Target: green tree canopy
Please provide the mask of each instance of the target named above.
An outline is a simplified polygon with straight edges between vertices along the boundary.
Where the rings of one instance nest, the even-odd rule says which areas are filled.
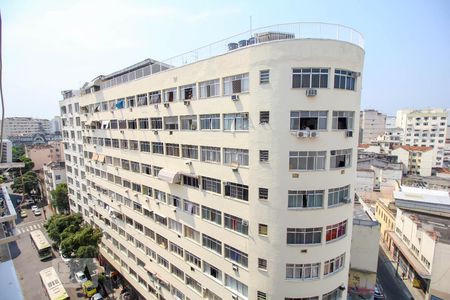
[[[69,211],[69,203],[67,185],[66,183],[61,183],[56,186],[56,189],[51,192],[52,200],[52,205],[56,207],[57,208],[59,212],[63,212],[65,213]]]
[[[25,155],[25,150],[24,145],[17,145],[12,147],[12,158],[13,162],[19,162],[21,157]]]
[[[20,177],[15,177],[13,183],[11,187],[14,193],[25,193],[30,194],[30,193],[33,189],[37,190],[38,189],[39,181],[36,172],[32,171],[28,171]],[[22,178],[23,180],[23,187],[22,184]]]
[[[82,222],[82,218],[81,214],[75,214],[67,215],[55,214],[57,215],[52,215],[44,226],[47,229],[49,237],[59,245],[63,239],[66,239],[79,230],[81,226]]]

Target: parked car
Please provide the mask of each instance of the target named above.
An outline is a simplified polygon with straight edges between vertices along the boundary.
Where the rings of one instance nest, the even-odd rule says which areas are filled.
[[[87,297],[91,297],[97,293],[97,290],[94,284],[91,280],[88,280],[82,283],[82,287],[83,291],[86,296]]]
[[[42,213],[40,209],[35,209],[33,212],[35,216],[40,216]]]
[[[78,283],[83,283],[87,281],[88,280],[86,276],[82,271],[79,271],[75,273],[75,278]]]
[[[68,263],[71,261],[71,258],[65,257],[62,253],[61,249],[60,248],[59,253],[63,262],[67,264]],[[84,276],[84,273],[83,274]]]
[[[90,299],[91,300],[102,300],[104,299],[100,293],[97,293],[93,295]]]
[[[39,210],[38,209],[37,205],[33,205],[31,208],[31,209],[34,213],[35,210]]]
[[[374,289],[374,299],[377,300],[385,299],[385,297],[383,293],[381,288],[377,285],[376,285]]]
[[[21,210],[20,216],[22,217],[20,218],[24,218],[27,217],[27,212],[25,210]]]

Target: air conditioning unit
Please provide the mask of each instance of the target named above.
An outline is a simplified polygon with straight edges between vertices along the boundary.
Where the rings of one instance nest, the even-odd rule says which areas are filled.
[[[308,131],[298,131],[296,136],[300,138],[304,138],[309,137],[310,132]]]
[[[188,160],[184,162],[186,163],[184,164],[188,165],[192,165],[192,161],[190,160]]]
[[[231,165],[230,165],[233,171],[238,171],[239,165],[239,163],[237,162],[232,162]]]
[[[317,95],[317,89],[306,89],[306,96],[308,97],[312,97]]]
[[[169,103],[164,103],[164,107],[168,108],[170,105]]]
[[[232,299],[235,300],[239,300],[239,297],[236,295],[232,295]]]
[[[353,137],[353,130],[347,130],[346,133],[346,137]]]
[[[184,105],[189,106],[190,104],[190,100],[184,100]]]
[[[311,131],[310,133],[309,131],[309,136],[312,137],[316,137],[320,134],[319,133],[318,131]]]
[[[233,95],[231,95],[231,100],[234,101],[238,101],[239,99],[239,95],[235,94]]]
[[[156,130],[154,130],[154,134],[157,135],[158,135],[158,131]]]
[[[239,269],[239,267],[235,264],[233,264],[232,267],[234,271],[238,271]]]

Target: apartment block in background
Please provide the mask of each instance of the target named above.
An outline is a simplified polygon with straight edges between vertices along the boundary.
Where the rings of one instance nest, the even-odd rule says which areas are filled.
[[[63,143],[58,141],[54,141],[47,144],[40,144],[28,146],[25,147],[25,155],[33,161],[34,165],[33,170],[41,170],[45,164],[52,162],[57,162],[64,161],[64,150]]]
[[[386,130],[386,115],[372,109],[368,109],[360,112],[360,130],[359,143],[365,144],[369,144],[373,141],[376,141],[378,136],[383,135]]]
[[[11,117],[4,119],[4,133],[3,133],[5,137],[15,136],[30,135],[40,133],[51,133],[51,127],[49,119],[39,119],[27,117]]]
[[[432,176],[432,170],[433,164],[434,152],[432,147],[406,146],[401,146],[391,151],[391,155],[396,155],[398,158],[398,162],[403,163],[407,173],[413,175],[428,176]]]
[[[12,161],[12,143],[10,140],[4,139],[2,141],[2,150],[1,148],[2,154],[1,163],[11,163]]]
[[[54,161],[43,165],[43,178],[45,186],[45,191],[46,197],[49,201],[51,198],[51,192],[56,189],[56,186],[61,183],[66,183],[67,180],[66,177],[65,161]],[[71,183],[74,184],[74,182]]]
[[[448,122],[448,111],[445,109],[425,109],[421,110],[401,110],[397,111],[397,116],[396,121],[398,127],[403,129],[403,145],[425,147],[432,147],[434,152],[433,167],[439,167],[443,166],[446,137]]]
[[[101,228],[104,232],[100,252],[110,267],[120,273],[139,299],[335,299],[346,298],[349,267],[356,166],[357,138],[353,131],[359,119],[361,82],[364,54],[361,44],[333,39],[301,38],[297,31],[303,24],[275,26],[290,33],[270,31],[246,33],[241,40],[234,38],[227,44],[229,51],[173,67],[174,62],[160,62],[149,59],[108,75],[97,77],[79,90],[66,90],[60,102],[66,160],[66,168],[71,211],[82,213],[86,221]]]

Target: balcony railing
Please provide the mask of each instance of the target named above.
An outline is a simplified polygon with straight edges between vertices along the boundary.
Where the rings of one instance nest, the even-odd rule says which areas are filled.
[[[358,46],[364,49],[364,39],[362,34],[354,29],[342,25],[326,23],[299,22],[295,23],[290,23],[267,26],[249,30],[197,49],[167,59],[161,62],[176,67],[192,63],[215,56],[219,55],[245,47],[249,47],[256,44],[269,42],[277,40],[288,39],[326,39],[347,42]]]

